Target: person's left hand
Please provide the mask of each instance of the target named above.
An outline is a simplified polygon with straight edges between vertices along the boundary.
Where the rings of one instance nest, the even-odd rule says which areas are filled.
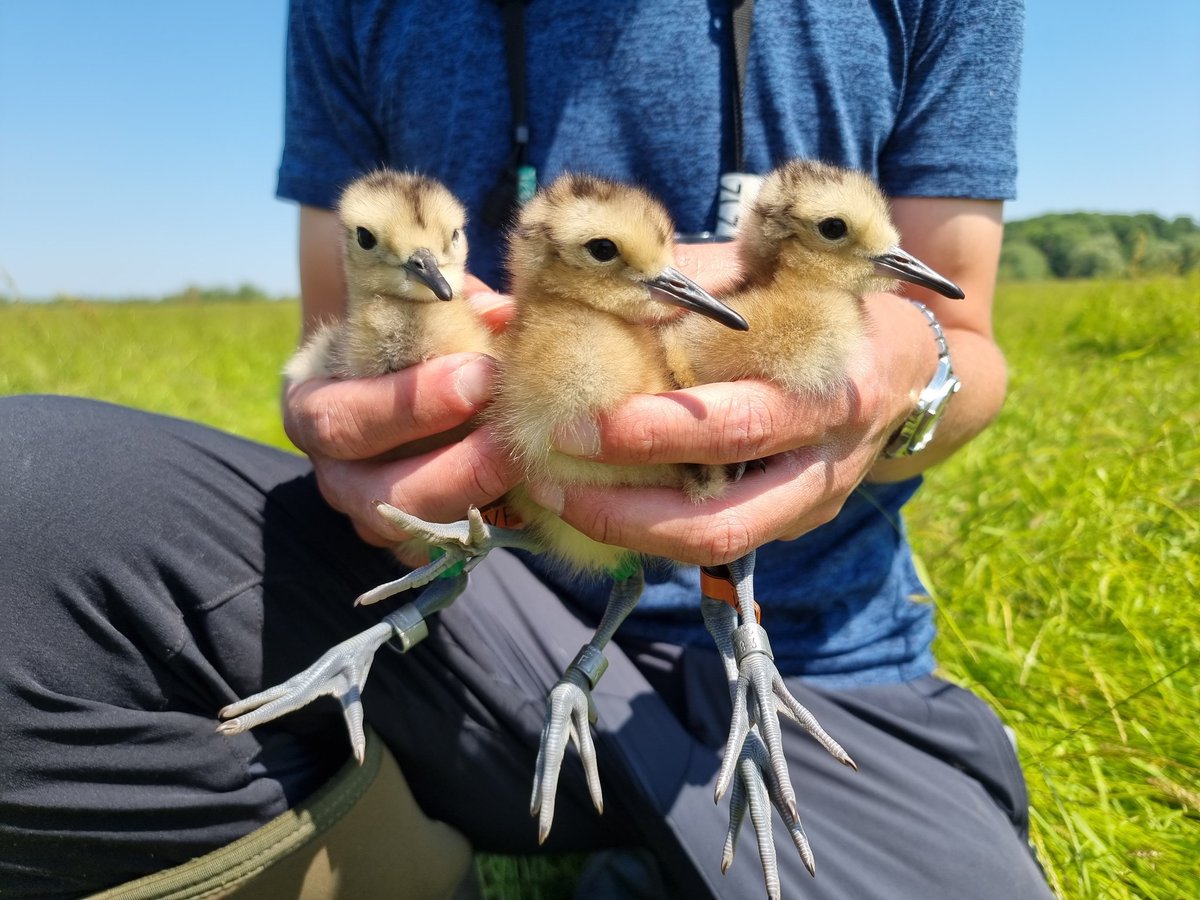
[[[637,395],[598,422],[591,441],[585,426],[563,434],[558,450],[613,464],[690,463],[721,464],[766,459],[765,471],[752,466],[722,497],[697,505],[675,488],[616,488],[530,484],[532,498],[593,539],[684,562],[705,565],[724,564],[774,539],[794,539],[833,518],[876,461],[885,442],[909,407],[889,398],[890,391],[871,370],[869,352],[862,354],[848,383],[826,399],[798,398],[763,380],[711,384],[659,395]]]

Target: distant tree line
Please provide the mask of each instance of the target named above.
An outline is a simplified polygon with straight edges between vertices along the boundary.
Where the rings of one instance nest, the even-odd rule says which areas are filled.
[[[1200,225],[1187,216],[1168,220],[1154,214],[1123,215],[1079,212],[1051,214],[1006,224],[1000,266],[1000,279],[1027,280],[1051,278],[1113,278],[1186,273],[1200,270]]]

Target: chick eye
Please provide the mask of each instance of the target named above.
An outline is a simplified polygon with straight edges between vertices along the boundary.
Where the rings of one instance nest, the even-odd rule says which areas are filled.
[[[610,261],[618,255],[618,249],[616,244],[612,240],[605,238],[598,238],[589,241],[584,245],[589,254],[596,260],[600,262],[605,262]]]
[[[356,229],[356,236],[359,246],[366,250],[372,250],[377,244],[377,240],[374,234],[366,228],[361,226]]]
[[[461,240],[462,236],[461,229],[455,228],[451,235],[451,244],[456,246]]]
[[[839,240],[847,234],[848,228],[844,220],[840,218],[826,218],[818,223],[818,229],[821,235],[829,240]]]

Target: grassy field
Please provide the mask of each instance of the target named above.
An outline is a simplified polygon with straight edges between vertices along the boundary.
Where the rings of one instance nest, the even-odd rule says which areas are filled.
[[[937,647],[944,674],[987,697],[1016,732],[1031,792],[1034,838],[1055,889],[1065,898],[1145,898],[1163,900],[1200,896],[1200,678],[1200,487],[1200,278],[1006,285],[998,297],[997,330],[1010,362],[1011,396],[998,424],[930,477],[908,514],[914,542],[937,588],[941,633]],[[276,372],[295,340],[298,313],[293,303],[64,304],[0,306],[0,394],[46,391],[93,396],[200,420],[270,443],[288,446],[277,421]],[[565,894],[573,864],[488,859],[482,869],[490,897],[550,898]]]

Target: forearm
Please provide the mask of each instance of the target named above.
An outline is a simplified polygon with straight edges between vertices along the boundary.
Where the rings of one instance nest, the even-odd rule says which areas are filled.
[[[941,325],[961,388],[950,400],[932,442],[923,450],[907,458],[878,461],[867,476],[871,481],[892,481],[910,477],[945,459],[977,435],[996,417],[1004,402],[1008,373],[1002,352],[992,337],[992,308],[1002,231],[1000,202],[927,198],[899,198],[893,202],[894,217],[902,235],[902,246],[960,285],[967,296],[962,301],[948,300],[924,290],[906,286],[905,295],[927,304]],[[889,364],[887,382],[902,405],[895,423],[897,427],[914,408],[920,391],[928,384],[938,361],[933,334],[926,319],[906,299],[890,296],[868,299],[868,323],[877,351]]]
[[[925,449],[909,457],[879,460],[868,473],[868,480],[882,482],[899,480],[913,476],[946,459],[986,428],[999,412],[1004,402],[1007,382],[1007,368],[1002,352],[991,338],[965,328],[943,328],[956,375],[963,385],[951,400],[933,439]],[[878,316],[876,322],[890,341],[894,341],[900,349],[894,354],[905,358],[918,379],[908,392],[896,395],[902,400],[897,426],[915,407],[918,395],[934,371],[937,355],[932,332],[926,320],[906,301],[902,301],[905,308],[895,309],[900,304],[890,304],[886,313]],[[904,375],[898,375],[897,384],[905,384]]]
[[[310,336],[319,324],[341,318],[345,313],[347,303],[341,253],[342,239],[337,215],[333,211],[301,205],[299,219],[299,259],[302,317],[302,340]]]

